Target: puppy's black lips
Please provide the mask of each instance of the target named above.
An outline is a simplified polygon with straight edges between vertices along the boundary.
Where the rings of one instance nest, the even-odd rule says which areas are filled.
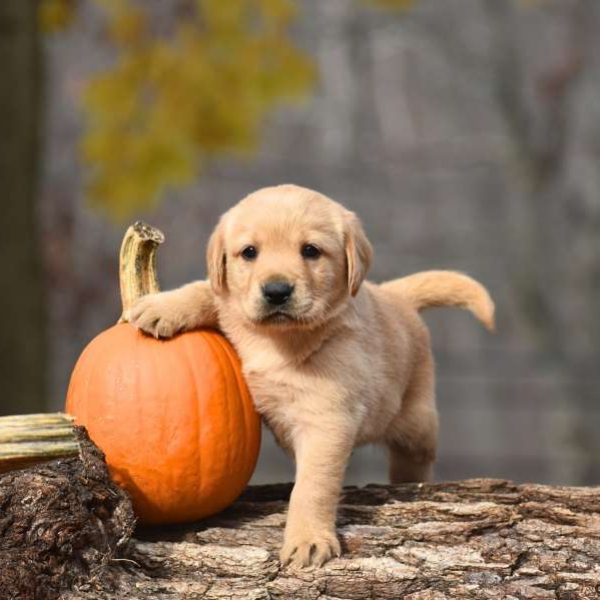
[[[270,313],[262,318],[260,322],[267,323],[280,323],[297,321],[295,317],[283,311],[277,311]]]

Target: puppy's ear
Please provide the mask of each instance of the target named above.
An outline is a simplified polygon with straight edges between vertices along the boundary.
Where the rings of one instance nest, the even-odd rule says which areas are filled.
[[[346,215],[345,224],[345,247],[347,267],[347,278],[349,290],[352,296],[356,295],[363,281],[370,266],[373,254],[372,246],[367,238],[360,221],[355,213],[348,211]]]
[[[207,248],[207,264],[208,278],[214,293],[218,295],[223,293],[226,289],[226,257],[224,241],[223,225],[220,221],[210,236]]]

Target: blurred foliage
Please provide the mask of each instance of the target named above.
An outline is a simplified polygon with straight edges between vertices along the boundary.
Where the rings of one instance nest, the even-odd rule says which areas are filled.
[[[118,53],[111,68],[92,77],[86,87],[83,100],[86,123],[82,145],[83,159],[90,168],[88,191],[93,203],[115,218],[124,219],[137,211],[150,208],[167,189],[192,182],[207,156],[227,151],[250,152],[258,143],[260,126],[266,113],[283,100],[300,96],[310,90],[315,79],[314,64],[289,40],[289,27],[295,16],[294,4],[289,0],[191,0],[173,5],[173,23],[156,23],[141,4],[129,0],[92,0],[105,12],[107,37]],[[52,31],[59,22],[67,22],[68,0],[45,0],[41,13],[44,26]]]
[[[416,0],[367,0],[369,4],[375,5],[375,6],[383,8],[396,9],[407,9],[413,6],[416,2]]]
[[[291,0],[178,0],[171,4],[169,23],[157,22],[151,11],[143,8],[143,0],[86,0],[102,10],[106,18],[106,38],[116,51],[116,59],[110,68],[93,76],[86,84],[83,105],[86,121],[81,148],[84,162],[89,168],[88,193],[93,203],[117,220],[129,218],[132,213],[151,208],[168,189],[183,186],[193,181],[207,157],[228,151],[248,153],[257,146],[261,125],[267,112],[283,101],[302,96],[312,88],[315,80],[315,69],[311,60],[290,41],[289,29],[296,15],[295,3]],[[82,0],[40,0],[40,20],[43,31],[56,32],[70,25]],[[407,9],[417,0],[362,0],[382,8]]]
[[[75,4],[74,0],[40,0],[39,9],[39,20],[42,31],[47,32],[55,32],[63,29],[70,24],[74,17],[75,11]]]

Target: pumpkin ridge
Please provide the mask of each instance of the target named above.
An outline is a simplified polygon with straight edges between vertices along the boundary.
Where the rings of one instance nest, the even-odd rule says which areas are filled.
[[[243,441],[242,456],[248,456],[248,444],[247,433],[249,428],[248,425],[246,412],[247,410],[246,403],[244,400],[242,391],[245,389],[245,382],[240,382],[237,370],[231,367],[232,364],[236,364],[236,357],[232,357],[228,342],[225,338],[215,337],[215,341],[216,343],[228,358],[229,362],[230,372],[233,372],[237,384],[240,391],[240,397],[237,401],[237,406],[235,407],[238,412],[241,412],[242,418],[243,430],[247,434],[243,436]]]
[[[255,433],[253,423],[255,415],[252,411],[256,412],[254,402],[241,371],[241,363],[239,358],[229,343],[225,338],[218,338],[218,341],[228,355],[231,361],[235,364],[237,368],[233,369],[237,384],[240,391],[240,403],[242,408],[244,428],[246,435],[244,438],[244,444],[245,456],[250,456],[253,452],[256,456],[254,463],[251,467],[251,472],[253,472],[258,460],[258,452],[256,448],[250,448],[249,445],[255,446],[257,436],[259,441],[258,445],[260,448],[260,444],[262,421],[258,416],[258,432]]]
[[[219,373],[221,381],[223,385],[223,401],[222,405],[226,413],[224,421],[228,426],[231,426],[232,419],[231,418],[230,401],[229,403],[230,387],[228,381],[227,371],[229,365],[225,364],[221,354],[215,347],[215,338],[220,334],[216,334],[208,336],[204,331],[203,336],[206,340],[212,355],[218,363],[220,367]],[[231,448],[230,443],[226,443],[226,454],[225,463],[229,469],[232,463]]]
[[[172,379],[164,377],[164,372],[170,372],[170,365],[165,369],[152,367],[151,371],[156,378],[155,389],[159,390],[158,403],[151,408],[159,415],[158,425],[160,429],[158,433],[159,446],[163,447],[156,448],[155,451],[167,456],[170,460],[169,454],[166,454],[168,449],[165,441],[171,441],[166,438],[169,420],[166,417],[170,407],[163,402],[165,385],[165,380],[169,390],[172,385]],[[151,360],[150,365],[161,365],[165,363],[162,354],[162,340],[159,339],[150,346],[151,354]],[[163,475],[164,479],[163,484],[173,489],[173,473],[171,469],[167,469]],[[158,500],[158,507],[150,506],[153,513],[156,509],[159,514],[164,510],[162,506],[163,500],[164,492],[160,492]],[[147,385],[147,377],[146,372],[143,372],[144,381],[141,385]],[[147,419],[147,414],[145,414],[143,419]]]
[[[165,420],[165,414],[169,414],[174,408],[169,401],[171,396],[162,392],[159,406],[164,407],[160,414],[159,422],[163,429],[161,432],[160,439],[163,445],[162,452],[173,451],[166,445],[169,444],[173,448],[173,440],[176,448],[178,445],[177,439],[178,431],[172,432],[168,430],[164,423],[171,423],[171,418]],[[176,349],[172,352],[167,352],[168,367],[165,369],[153,369],[153,373],[160,373],[158,390],[173,390],[174,386],[178,389],[182,381],[173,382],[172,375],[177,370],[173,367],[173,363],[178,362],[176,359],[177,353]],[[176,344],[172,347],[175,348],[179,341],[157,340],[157,343],[152,344],[153,353],[156,364],[164,364],[165,360],[164,344]],[[179,470],[168,469],[164,475],[171,489],[178,487],[178,480],[181,476]],[[179,461],[180,456],[176,452],[174,460]],[[171,512],[174,510],[169,506],[167,511]],[[162,402],[164,396],[168,402]],[[189,367],[186,361],[186,371]],[[156,451],[161,452],[160,447]],[[179,399],[180,402],[186,399]],[[167,432],[170,436],[167,438]]]
[[[204,463],[201,450],[204,446],[202,437],[201,416],[201,402],[197,400],[198,390],[202,388],[198,384],[198,379],[194,364],[198,359],[194,355],[193,348],[190,348],[192,338],[184,334],[182,337],[182,345],[185,350],[187,370],[191,373],[191,378],[194,383],[195,394],[196,398],[194,402],[195,424],[195,435],[193,436],[196,442],[196,446],[194,449],[194,460],[196,465],[195,476],[195,488],[198,495],[202,490],[203,483],[202,470]]]

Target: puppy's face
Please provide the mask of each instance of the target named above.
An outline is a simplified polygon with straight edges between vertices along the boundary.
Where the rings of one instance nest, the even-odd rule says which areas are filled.
[[[337,203],[314,191],[290,185],[261,189],[247,197],[223,216],[211,238],[208,249],[208,270],[211,283],[216,294],[227,300],[244,320],[257,326],[283,328],[310,327],[323,323],[351,295],[356,294],[369,266],[372,250],[356,216]]]

